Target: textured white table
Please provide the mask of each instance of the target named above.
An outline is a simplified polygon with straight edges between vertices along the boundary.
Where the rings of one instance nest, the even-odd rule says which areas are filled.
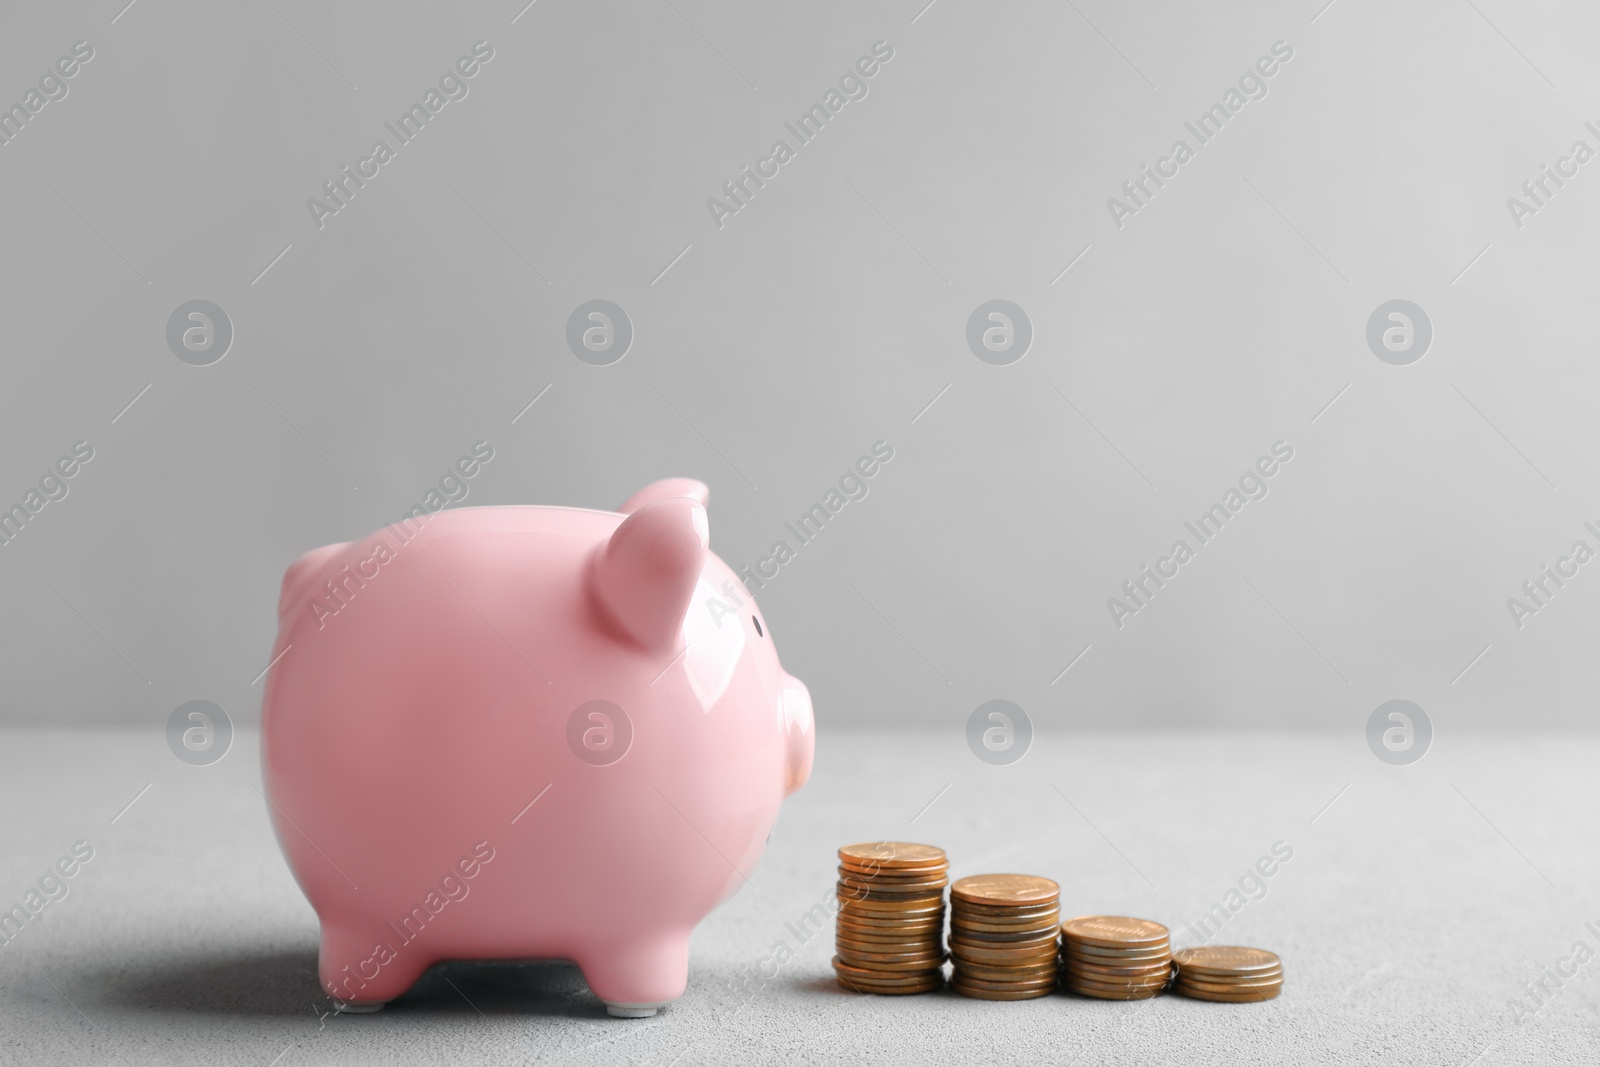
[[[377,1016],[329,1016],[314,977],[316,923],[277,852],[257,790],[257,737],[242,732],[226,759],[206,769],[180,765],[154,731],[81,733],[10,731],[0,734],[0,791],[4,813],[0,901],[14,904],[79,839],[95,849],[59,899],[0,948],[0,1063],[388,1064],[540,1061],[651,1064],[842,1062],[1448,1064],[1600,1063],[1600,958],[1582,965],[1519,1025],[1509,1004],[1582,941],[1599,951],[1600,849],[1594,830],[1600,738],[1594,735],[1464,736],[1444,731],[1424,761],[1403,769],[1379,764],[1358,735],[1042,735],[1018,765],[992,768],[973,759],[961,734],[824,733],[811,785],[789,801],[753,882],[704,923],[693,941],[690,990],[654,1020],[611,1020],[569,966],[446,964]],[[1214,940],[1271,947],[1286,959],[1287,992],[1267,1005],[1216,1005],[1170,997],[1130,1004],[1057,996],[1024,1003],[973,1002],[948,993],[901,999],[849,997],[831,982],[831,925],[808,939],[803,917],[830,894],[836,845],[879,836],[924,840],[948,849],[956,875],[1005,869],[1047,874],[1062,881],[1067,912],[1125,913],[1167,921],[1178,939],[1279,840],[1294,852]]]

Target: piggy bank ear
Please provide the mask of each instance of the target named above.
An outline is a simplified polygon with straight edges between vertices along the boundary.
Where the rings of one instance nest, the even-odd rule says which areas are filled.
[[[643,505],[625,519],[594,558],[590,579],[594,595],[610,617],[639,644],[658,649],[674,649],[709,547],[708,513],[699,501],[686,497],[671,497]]]
[[[653,482],[637,492],[617,510],[624,515],[630,515],[648,504],[661,500],[681,497],[690,499],[705,507],[708,501],[708,487],[701,481],[685,478],[670,478]]]

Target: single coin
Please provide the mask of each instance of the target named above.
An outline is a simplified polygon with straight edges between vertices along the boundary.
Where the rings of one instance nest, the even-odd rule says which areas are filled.
[[[954,898],[977,904],[990,904],[1041,905],[1059,901],[1060,886],[1051,879],[1026,874],[990,874],[970,876],[960,879],[951,885],[950,892]]]
[[[1139,990],[1153,988],[1162,988],[1169,984],[1167,976],[1156,976],[1144,978],[1097,978],[1063,970],[1062,975],[1064,981],[1069,980],[1077,985],[1092,988],[1111,990]]]
[[[908,995],[936,991],[945,985],[943,976],[936,976],[914,984],[886,986],[868,982],[863,982],[836,975],[836,981],[841,988],[853,993],[877,995]]]
[[[1222,993],[1196,989],[1187,985],[1175,984],[1171,990],[1191,998],[1209,1001],[1232,1003],[1244,1003],[1259,1002],[1274,999],[1281,993],[1281,985],[1275,987],[1243,993]]]
[[[1119,959],[1146,960],[1171,959],[1169,947],[1114,949],[1082,944],[1065,937],[1062,942],[1063,951],[1069,951],[1086,958],[1110,960]]]
[[[982,963],[1019,964],[1036,961],[1042,962],[1054,959],[1054,952],[1047,946],[1040,950],[1001,950],[979,949],[953,941],[948,945],[952,958]]]
[[[889,891],[852,886],[842,883],[836,883],[835,894],[840,901],[915,905],[919,903],[943,903],[943,889],[920,889],[912,891]]]
[[[977,907],[950,896],[950,915],[972,923],[993,923],[998,926],[1009,926],[1055,925],[1061,921],[1061,909],[1052,903],[1049,907],[1015,907],[1011,909],[999,909],[995,907]]]
[[[904,869],[944,865],[949,862],[943,850],[933,846],[904,842],[879,841],[846,846],[838,849],[838,858],[844,863],[869,869],[879,868]]]
[[[1062,955],[1061,966],[1065,969],[1091,976],[1096,975],[1115,977],[1141,977],[1155,975],[1169,976],[1173,969],[1169,960],[1135,965],[1103,964],[1083,961],[1079,958]]]
[[[966,914],[984,921],[1023,921],[1053,915],[1059,921],[1060,909],[1059,900],[1010,905],[1002,903],[981,903],[952,897],[952,906]]]
[[[887,939],[898,940],[938,939],[943,936],[942,926],[936,922],[896,924],[867,924],[854,920],[840,919],[836,924],[836,933],[867,940]]]
[[[872,902],[861,902],[841,900],[835,918],[843,918],[865,925],[890,925],[901,926],[918,923],[933,923],[944,924],[945,910],[937,906],[918,912],[909,912],[905,909],[882,911],[871,910]]]
[[[949,987],[959,994],[973,999],[988,1000],[1015,1000],[1034,999],[1048,995],[1056,989],[1055,985],[1046,985],[1031,989],[1002,991],[984,989],[952,981]]]
[[[942,949],[941,937],[936,936],[900,936],[893,938],[875,938],[859,936],[850,931],[836,931],[836,942],[841,945],[849,945],[863,951],[894,952],[928,951]]]
[[[1193,993],[1198,996],[1209,994],[1231,994],[1243,995],[1267,993],[1274,994],[1282,988],[1283,983],[1279,981],[1259,983],[1202,983],[1191,981],[1176,983],[1182,986],[1184,991]]]
[[[1169,929],[1163,925],[1152,921],[1116,916],[1081,916],[1061,922],[1062,935],[1080,943],[1114,948],[1164,945],[1169,942]]]
[[[872,873],[840,867],[838,871],[838,880],[855,885],[863,885],[873,889],[917,888],[939,889],[950,884],[950,873],[943,869],[924,870],[913,877],[880,873]]]
[[[885,977],[897,977],[911,975],[925,975],[942,967],[945,959],[942,955],[926,956],[898,961],[885,961],[873,958],[866,958],[869,954],[856,955],[839,948],[838,957],[843,964],[866,971],[880,973]]]
[[[1177,980],[1196,982],[1202,984],[1229,985],[1258,983],[1263,984],[1281,983],[1283,979],[1282,969],[1271,971],[1253,973],[1247,976],[1232,975],[1228,976],[1179,969],[1176,973]]]
[[[944,953],[937,949],[919,949],[915,952],[874,952],[868,949],[854,949],[848,945],[835,944],[834,949],[840,959],[853,966],[870,969],[880,966],[889,966],[893,963],[907,963],[925,968],[933,968],[944,963]]]
[[[944,910],[938,907],[914,909],[898,908],[879,910],[877,902],[842,901],[836,918],[866,926],[892,926],[903,929],[919,924],[943,926],[945,918]]]
[[[1055,923],[1049,919],[1024,923],[997,923],[973,920],[952,912],[951,921],[952,927],[979,933],[1003,936],[1031,936],[1041,932],[1049,932],[1053,938],[1056,932]]]
[[[1265,950],[1236,946],[1202,946],[1178,950],[1172,957],[1183,969],[1223,975],[1240,975],[1282,968],[1282,960],[1275,954]]]
[[[1075,994],[1103,999],[1122,1000],[1147,999],[1160,995],[1164,990],[1160,988],[1147,990],[1127,990],[1119,991],[1098,989],[1074,983],[1064,978],[1060,985],[1061,989]]]
[[[948,885],[949,878],[944,875],[932,878],[908,879],[889,879],[871,878],[861,875],[840,871],[837,883],[856,889],[883,892],[934,892],[942,890]]]
[[[863,987],[889,989],[923,986],[935,980],[943,982],[943,971],[938,969],[921,972],[874,972],[848,968],[843,969],[838,965],[834,966],[836,978]]]
[[[1019,967],[984,965],[969,961],[954,961],[955,973],[985,980],[1019,980],[1057,974],[1058,970],[1053,962],[1044,964]]]
[[[841,865],[837,870],[839,878],[878,884],[890,885],[927,883],[947,881],[949,877],[948,869],[943,867],[928,868],[919,870],[910,870],[890,871],[882,869],[875,871],[863,871]]]
[[[957,927],[951,927],[948,936],[949,940],[960,943],[973,948],[997,951],[1015,951],[1056,950],[1058,943],[1052,933],[1048,932],[1044,935],[1025,938],[1011,938],[995,939],[974,935]]]
[[[848,897],[839,897],[838,910],[846,915],[865,915],[870,918],[897,915],[908,919],[914,915],[942,915],[944,911],[944,901],[936,897],[922,901],[857,901]]]
[[[836,927],[836,938],[842,941],[858,942],[864,946],[869,944],[890,945],[898,944],[911,945],[926,945],[942,943],[942,936],[936,928],[920,931],[900,931],[881,928],[862,929]]]
[[[940,964],[930,964],[921,972],[887,972],[852,964],[835,955],[832,960],[832,965],[836,973],[853,979],[884,984],[898,984],[913,983],[929,975],[942,972]]]
[[[952,926],[949,931],[949,937],[969,944],[974,947],[998,950],[1043,947],[1057,947],[1059,943],[1051,931],[1035,932],[1030,936],[1014,937],[976,933]]]
[[[868,941],[884,941],[929,942],[941,940],[943,935],[939,926],[935,924],[902,927],[888,926],[863,926],[840,921],[836,926],[836,935],[855,940]]]
[[[1056,984],[1055,975],[1033,976],[1025,978],[994,980],[977,978],[962,972],[957,972],[951,980],[969,988],[997,991],[1018,990],[1031,990],[1041,988],[1053,988]]]
[[[1003,948],[1042,944],[1055,944],[1053,936],[1047,938],[1035,935],[1011,935],[991,934],[967,930],[961,927],[952,926],[949,931],[952,936],[974,945],[984,947]]]
[[[1059,938],[1054,925],[1019,925],[998,930],[990,928],[990,924],[981,924],[976,927],[951,916],[950,929],[977,940],[1012,941],[1048,941],[1059,944]]]

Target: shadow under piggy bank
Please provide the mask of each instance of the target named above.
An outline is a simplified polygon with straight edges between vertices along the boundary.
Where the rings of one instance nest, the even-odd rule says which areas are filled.
[[[189,953],[144,959],[135,967],[121,967],[99,976],[107,1000],[134,1011],[227,1017],[278,1017],[333,1012],[335,1005],[318,984],[316,947],[241,953]],[[508,1015],[608,1019],[604,1004],[590,992],[578,967],[559,961],[517,962],[445,962],[429,968],[408,992],[386,1005],[384,1015]]]

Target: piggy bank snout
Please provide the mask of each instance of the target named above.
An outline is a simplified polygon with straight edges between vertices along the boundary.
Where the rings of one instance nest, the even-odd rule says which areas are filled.
[[[814,756],[814,717],[810,695],[805,685],[795,677],[784,674],[782,704],[787,759],[785,795],[793,794],[805,784],[810,774]]]

